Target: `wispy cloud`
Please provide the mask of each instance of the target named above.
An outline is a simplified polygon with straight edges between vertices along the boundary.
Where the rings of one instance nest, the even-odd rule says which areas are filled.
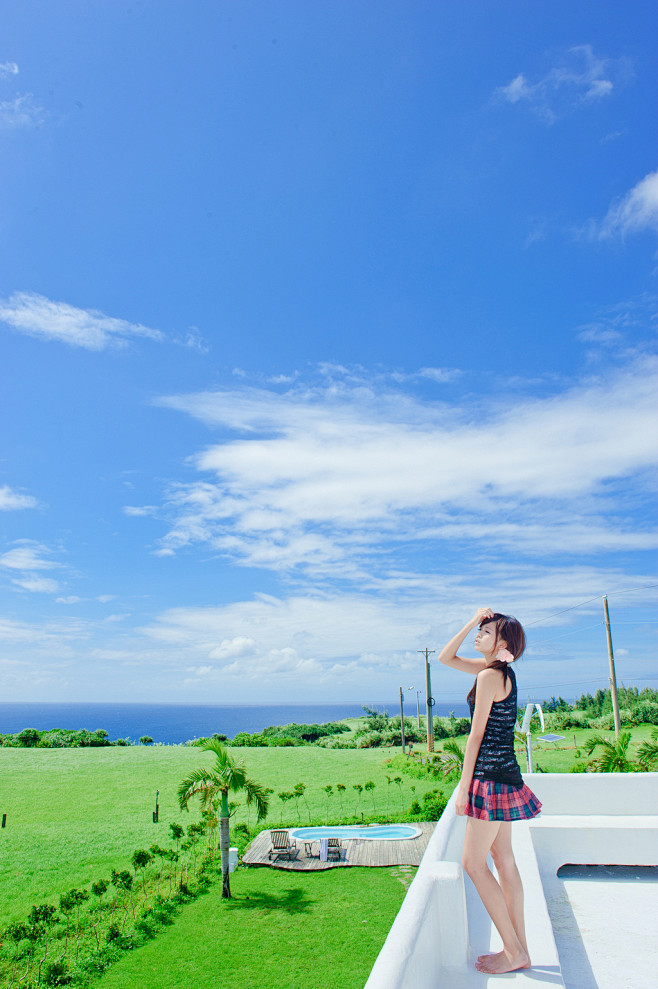
[[[419,543],[477,548],[486,539],[488,546],[548,557],[561,553],[597,553],[602,547],[636,549],[655,545],[655,536],[624,521],[624,498],[613,493],[632,481],[635,486],[658,459],[653,422],[656,360],[645,358],[620,372],[582,382],[548,398],[497,397],[471,408],[423,401],[400,391],[370,391],[349,385],[310,389],[298,386],[283,394],[256,388],[170,397],[162,402],[210,425],[243,434],[209,446],[190,461],[203,476],[191,483],[172,485],[165,511],[173,520],[159,551],[168,556],[193,543],[206,544],[243,565],[365,582],[416,552]]]
[[[140,337],[159,341],[164,338],[162,333],[158,330],[106,315],[100,311],[79,309],[66,303],[53,301],[35,293],[27,292],[15,292],[7,299],[0,299],[0,320],[16,331],[40,338],[59,341],[72,346],[94,351],[100,351],[113,346],[125,346],[131,338]]]
[[[12,129],[39,125],[45,120],[45,109],[37,103],[32,93],[19,94],[8,100],[0,101],[0,128]]]
[[[19,71],[19,67],[15,62],[9,61],[4,63],[0,63],[0,78],[8,76],[17,75]]]
[[[650,230],[658,231],[658,170],[648,174],[627,193],[611,205],[605,218],[598,228],[598,236],[603,239],[619,236],[624,237],[629,234]]]
[[[58,568],[60,564],[46,557],[50,551],[44,546],[25,540],[22,545],[17,546],[0,556],[0,566],[14,570],[29,571]]]
[[[59,589],[59,584],[55,579],[35,576],[30,577],[16,578],[11,581],[17,586],[32,593],[57,593]]]
[[[17,545],[0,556],[0,567],[11,574],[11,583],[23,590],[35,593],[56,593],[60,590],[58,581],[50,577],[43,576],[40,571],[60,568],[61,564],[49,558],[50,552],[47,547],[29,540],[23,540]]]
[[[613,348],[624,351],[630,351],[632,347],[637,347],[639,342],[654,340],[658,326],[658,298],[650,293],[644,293],[634,299],[602,309],[592,321],[577,328],[577,338],[583,342],[607,349]]]
[[[611,95],[618,81],[629,73],[626,60],[601,57],[595,54],[591,45],[585,44],[568,49],[557,64],[536,81],[531,81],[524,73],[520,73],[508,84],[497,89],[494,94],[495,101],[526,105],[546,122],[551,123],[565,113]]]
[[[37,499],[32,496],[19,493],[13,490],[8,485],[0,486],[0,511],[7,511],[33,508],[37,507]]]

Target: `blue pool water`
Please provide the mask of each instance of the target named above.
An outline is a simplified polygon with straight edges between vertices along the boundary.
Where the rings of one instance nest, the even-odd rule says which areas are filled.
[[[291,831],[293,837],[308,841],[323,838],[336,837],[348,840],[353,839],[376,840],[406,840],[416,838],[422,834],[422,830],[410,825],[393,825],[335,826],[327,826],[298,828]]]

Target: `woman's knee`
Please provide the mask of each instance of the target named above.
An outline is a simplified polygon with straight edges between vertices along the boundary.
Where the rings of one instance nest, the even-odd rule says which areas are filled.
[[[471,877],[486,867],[486,858],[468,851],[464,850],[462,857],[462,867],[467,874]]]

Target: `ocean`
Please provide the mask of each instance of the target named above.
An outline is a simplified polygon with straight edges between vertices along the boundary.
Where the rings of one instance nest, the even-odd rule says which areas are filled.
[[[363,707],[358,704],[227,705],[221,706],[207,705],[80,703],[0,703],[0,733],[15,734],[26,728],[42,730],[57,728],[76,730],[106,729],[111,740],[125,737],[137,742],[142,735],[150,736],[156,742],[176,744],[198,737],[209,736],[216,732],[232,738],[240,731],[253,733],[272,725],[282,725],[290,723],[322,723],[363,716]],[[468,710],[465,704],[437,705],[434,710],[436,715],[447,716],[453,708],[457,716],[467,716]],[[373,705],[378,710],[387,710],[392,717],[399,713],[399,704]],[[416,704],[405,706],[405,719],[416,715]]]

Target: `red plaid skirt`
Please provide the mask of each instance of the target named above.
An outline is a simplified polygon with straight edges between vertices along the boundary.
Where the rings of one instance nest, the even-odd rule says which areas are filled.
[[[480,820],[491,821],[511,821],[531,819],[540,813],[542,805],[540,801],[525,783],[520,787],[473,777],[469,791],[469,799],[466,810],[466,815]]]

